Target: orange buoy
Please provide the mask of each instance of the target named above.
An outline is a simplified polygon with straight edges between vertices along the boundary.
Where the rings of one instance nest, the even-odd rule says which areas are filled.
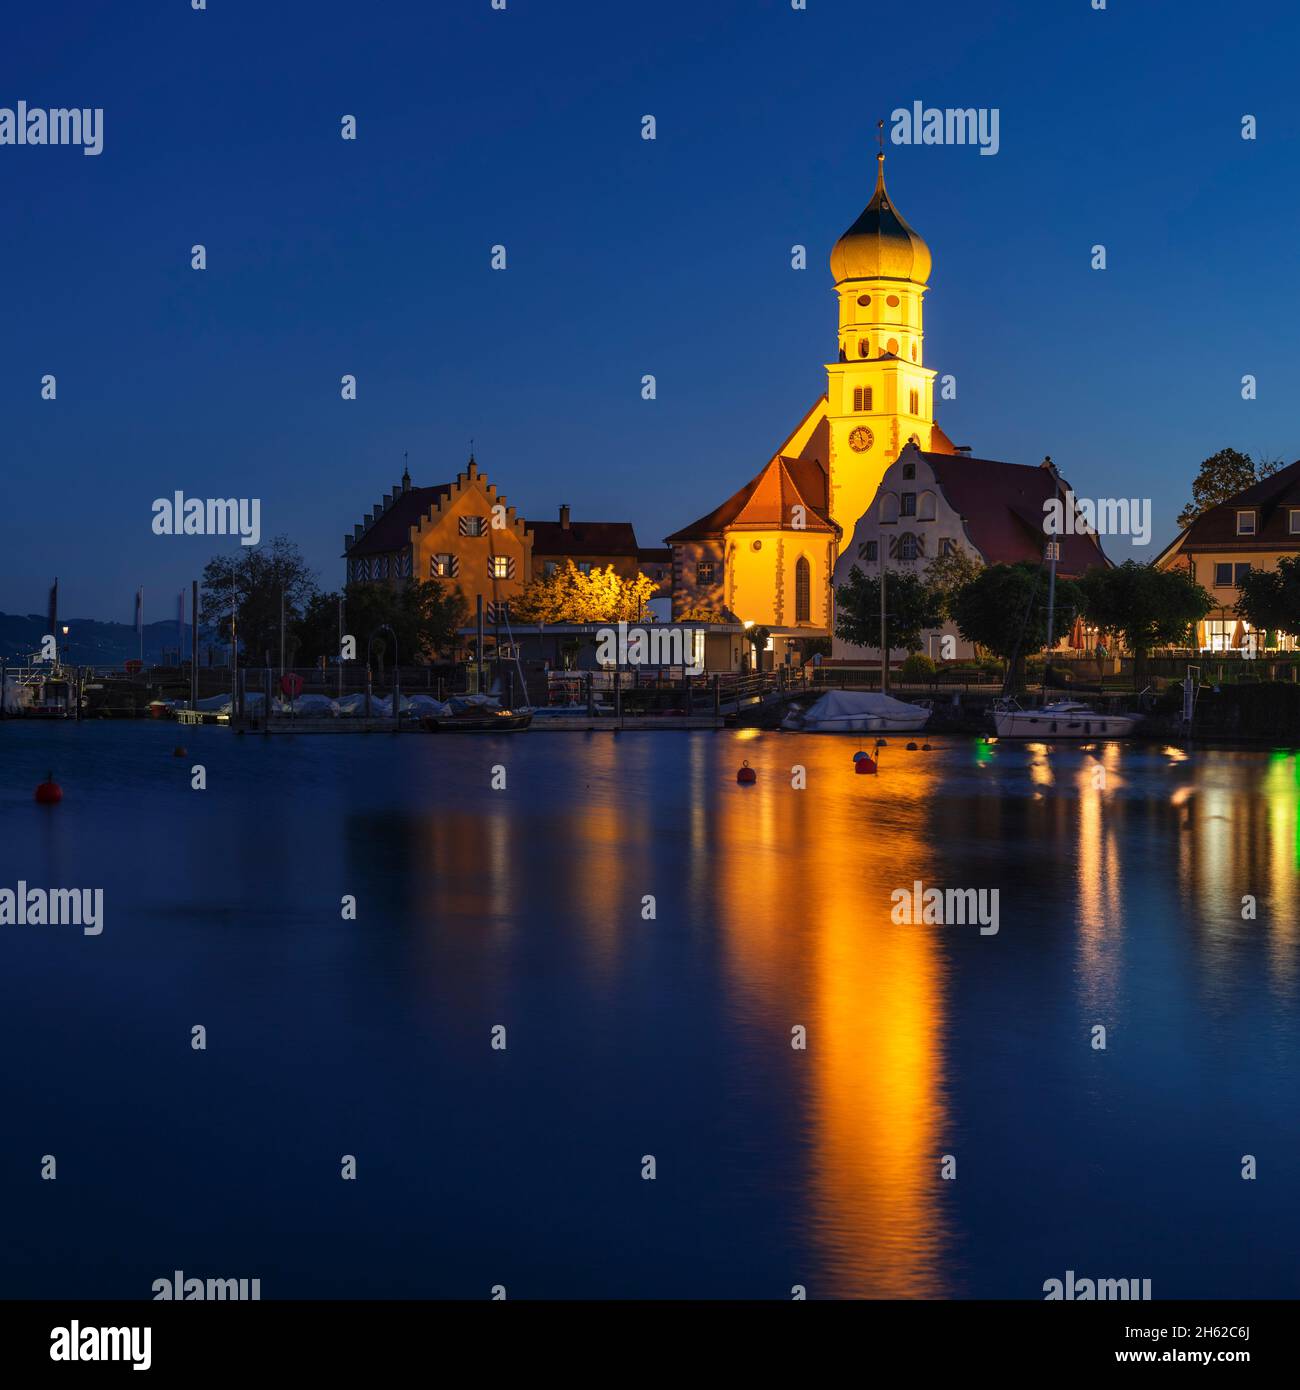
[[[741,784],[754,784],[756,781],[756,771],[750,767],[746,759],[741,768],[737,771],[736,781]]]
[[[876,774],[878,770],[878,766],[876,761],[868,755],[864,754],[855,761],[855,774]]]
[[[921,751],[932,751],[932,746],[928,742],[921,745]]]
[[[36,787],[35,792],[35,801],[40,804],[49,805],[56,804],[62,800],[63,794],[61,787],[53,780],[52,771],[47,774],[47,780]]]
[[[183,757],[187,756],[187,751],[185,747],[179,745],[174,748],[173,753],[173,757]]]
[[[906,751],[918,751],[918,744],[913,741],[906,744]]]

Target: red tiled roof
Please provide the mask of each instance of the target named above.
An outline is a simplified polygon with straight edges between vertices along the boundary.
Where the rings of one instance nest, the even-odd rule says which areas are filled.
[[[1193,521],[1183,536],[1182,551],[1224,550],[1261,550],[1296,549],[1300,541],[1289,529],[1289,508],[1300,507],[1300,460],[1251,485],[1229,500],[1210,508]],[[1236,511],[1252,507],[1259,512],[1255,535],[1239,537],[1236,531]]]
[[[672,551],[670,547],[660,547],[656,548],[642,548],[638,550],[638,560],[645,563],[658,564],[670,564],[672,560]]]
[[[356,540],[346,552],[349,557],[397,551],[409,544],[409,529],[432,507],[451,492],[451,483],[427,487],[413,487],[400,494],[394,501],[360,538]]]
[[[923,454],[950,505],[961,515],[971,540],[989,564],[1041,561],[1046,538],[1043,528],[1044,504],[1054,495],[1055,485],[1048,468],[929,452]],[[1059,572],[1064,576],[1080,575],[1089,568],[1108,563],[1097,536],[1074,534],[1060,536]],[[1068,490],[1069,484],[1062,478],[1061,490]]]
[[[715,536],[731,526],[741,529],[791,529],[792,508],[801,504],[806,510],[806,530],[825,532],[838,530],[827,514],[827,488],[825,471],[816,459],[788,457],[777,455],[748,483],[712,512],[665,539],[669,544]]]
[[[530,521],[524,523],[533,533],[533,553],[536,557],[625,555],[637,557],[638,547],[633,525],[627,522],[595,522],[573,521],[566,527],[557,521]]]

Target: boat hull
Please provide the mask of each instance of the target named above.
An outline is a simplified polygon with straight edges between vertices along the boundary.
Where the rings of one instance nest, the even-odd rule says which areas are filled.
[[[421,726],[427,733],[502,733],[528,730],[532,721],[532,712],[513,713],[426,716],[421,719]]]
[[[913,716],[884,716],[872,714],[857,714],[831,717],[805,722],[801,717],[788,717],[780,726],[787,731],[810,733],[903,733],[920,731],[926,725],[930,717],[930,711],[924,710]]]
[[[1089,713],[1059,715],[1030,711],[996,712],[993,717],[997,737],[1007,739],[1072,739],[1121,738],[1129,736],[1139,721],[1138,716]]]

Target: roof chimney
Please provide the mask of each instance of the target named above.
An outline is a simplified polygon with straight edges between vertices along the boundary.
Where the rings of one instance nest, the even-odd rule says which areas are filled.
[[[570,529],[570,506],[563,504],[559,508],[559,522],[562,528],[566,530]]]

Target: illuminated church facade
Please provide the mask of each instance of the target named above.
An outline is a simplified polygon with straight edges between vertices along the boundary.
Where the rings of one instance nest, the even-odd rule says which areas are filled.
[[[832,578],[839,555],[874,498],[886,470],[909,442],[929,453],[952,455],[956,450],[934,419],[935,372],[924,364],[923,304],[933,260],[927,245],[897,211],[885,185],[883,152],[879,153],[874,195],[856,221],[837,241],[829,258],[838,304],[837,358],[826,364],[827,389],[757,475],[718,508],[665,539],[673,556],[673,615],[677,620],[699,612],[724,613],[771,630],[776,638],[827,635],[833,624]]]

